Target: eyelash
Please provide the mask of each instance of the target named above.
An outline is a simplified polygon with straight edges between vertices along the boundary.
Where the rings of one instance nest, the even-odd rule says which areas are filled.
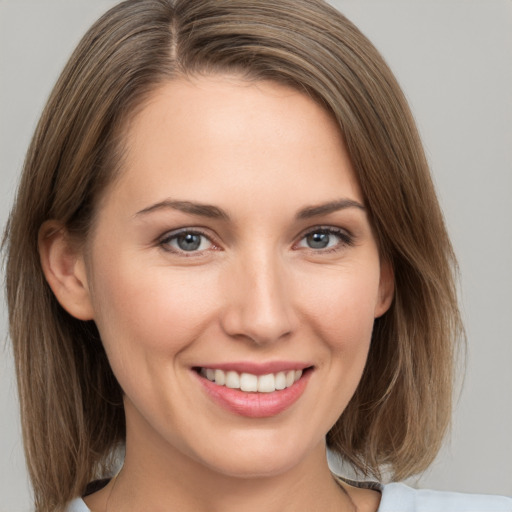
[[[209,235],[199,229],[193,228],[184,228],[179,230],[166,233],[163,237],[158,240],[158,245],[164,250],[178,255],[182,257],[198,257],[204,255],[208,249],[218,250],[218,247]],[[306,232],[302,233],[299,239],[299,243],[311,235],[316,234],[322,234],[333,235],[339,238],[339,243],[332,247],[322,248],[317,249],[305,247],[303,248],[314,253],[323,253],[321,254],[336,252],[346,247],[350,247],[354,245],[354,237],[345,230],[329,226],[317,226],[307,230]],[[182,249],[171,248],[170,244],[173,240],[177,240],[180,235],[192,235],[204,237],[211,245],[211,247],[201,250],[186,251]],[[296,247],[297,243],[293,245]]]
[[[323,254],[336,252],[348,247],[352,247],[354,244],[354,239],[352,235],[345,230],[330,226],[317,226],[309,229],[301,235],[299,242],[300,242],[310,235],[317,234],[324,234],[338,236],[339,242],[334,247],[315,249],[311,248],[304,248],[310,250],[315,253],[321,253]]]
[[[184,257],[197,257],[203,255],[207,249],[205,249],[198,251],[187,251],[180,249],[170,247],[170,243],[174,240],[177,240],[180,236],[187,235],[194,235],[203,237],[209,242],[214,249],[218,248],[214,241],[204,232],[196,228],[184,228],[182,229],[166,233],[163,237],[159,239],[158,244],[163,250]]]

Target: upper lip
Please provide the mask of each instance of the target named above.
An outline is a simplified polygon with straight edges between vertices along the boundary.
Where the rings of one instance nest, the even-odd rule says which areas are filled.
[[[255,375],[263,375],[285,371],[296,370],[306,370],[304,369],[314,366],[310,363],[287,361],[273,361],[261,363],[245,361],[238,361],[238,362],[210,363],[195,366],[198,368],[217,369],[225,371],[235,371],[238,373],[249,373]]]

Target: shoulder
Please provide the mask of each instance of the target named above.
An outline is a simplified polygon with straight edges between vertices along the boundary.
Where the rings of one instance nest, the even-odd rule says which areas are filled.
[[[65,512],[91,512],[82,498],[77,498],[67,504]],[[107,479],[96,480],[88,484],[85,491],[84,496],[88,496],[102,489],[110,482],[110,478],[105,478]]]
[[[81,498],[77,498],[68,504],[65,510],[65,512],[90,512],[90,510],[86,505],[84,501]]]
[[[351,485],[361,488],[380,490],[382,494],[381,502],[377,512],[512,512],[512,497],[472,494],[413,489],[402,483],[393,483],[385,485],[357,483],[350,481]],[[82,499],[78,498],[68,504],[65,512],[91,512]]]
[[[425,490],[417,490],[399,482],[382,486],[382,497],[378,512],[501,512],[512,512],[512,498],[500,496],[471,494]]]

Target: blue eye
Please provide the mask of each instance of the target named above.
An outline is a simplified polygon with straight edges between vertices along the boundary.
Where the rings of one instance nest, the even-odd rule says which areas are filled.
[[[318,228],[306,234],[300,241],[298,245],[302,247],[315,250],[334,249],[341,246],[352,245],[352,238],[344,231],[332,228]]]
[[[206,236],[201,233],[193,231],[183,231],[166,236],[159,244],[166,249],[176,252],[198,252],[206,250],[212,247],[212,243]]]
[[[327,248],[332,241],[332,235],[328,233],[316,232],[306,236],[306,242],[309,247],[315,249],[322,249]]]

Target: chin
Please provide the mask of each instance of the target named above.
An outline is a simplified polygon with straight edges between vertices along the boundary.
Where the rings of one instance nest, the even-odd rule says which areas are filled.
[[[229,443],[229,446],[221,447],[217,445],[214,450],[204,450],[196,460],[213,471],[228,477],[244,478],[266,478],[275,477],[288,472],[310,458],[320,449],[325,457],[325,442],[313,443],[288,435],[286,441],[279,437],[271,439],[263,437],[259,439],[254,435],[252,441]]]
[[[251,457],[243,456],[235,460],[231,459],[225,461],[217,460],[208,465],[210,469],[227,477],[244,479],[265,478],[276,477],[289,471],[293,468],[299,465],[300,459],[295,454],[293,458],[289,456],[277,457],[256,457],[251,455]]]

